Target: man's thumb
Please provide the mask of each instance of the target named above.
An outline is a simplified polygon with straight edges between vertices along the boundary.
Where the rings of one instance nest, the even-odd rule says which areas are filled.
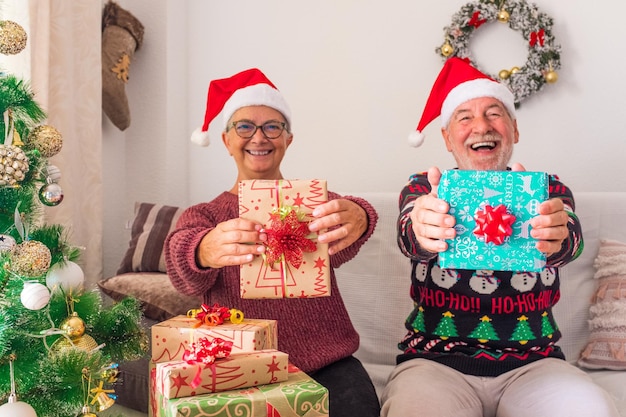
[[[439,195],[438,194],[437,191],[441,176],[441,171],[436,167],[430,167],[427,173],[427,178],[431,186],[431,194],[435,196]]]

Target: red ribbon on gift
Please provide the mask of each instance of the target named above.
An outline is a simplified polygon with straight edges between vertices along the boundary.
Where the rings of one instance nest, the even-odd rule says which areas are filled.
[[[511,225],[515,222],[516,217],[508,212],[506,206],[501,204],[494,207],[487,205],[476,213],[474,217],[477,225],[473,232],[478,238],[482,239],[486,243],[492,242],[496,245],[501,245],[507,237],[512,236],[512,230]]]
[[[273,265],[284,260],[293,266],[297,269],[301,266],[304,252],[315,252],[316,248],[316,243],[307,236],[311,233],[308,228],[309,221],[304,220],[304,214],[300,212],[297,206],[283,206],[271,213],[268,225],[263,231],[267,234],[266,249],[264,255],[266,261],[269,265]]]
[[[196,388],[202,382],[201,373],[203,368],[202,365],[213,365],[216,359],[221,358],[225,358],[229,356],[232,350],[233,342],[217,338],[210,340],[205,337],[200,339],[195,343],[191,343],[189,349],[185,349],[182,359],[191,365],[198,365],[196,373],[190,384],[191,388]]]

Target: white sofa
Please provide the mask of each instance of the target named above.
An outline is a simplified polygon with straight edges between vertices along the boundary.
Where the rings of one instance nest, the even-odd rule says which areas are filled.
[[[371,376],[380,395],[399,351],[396,346],[404,332],[404,321],[413,306],[409,296],[410,274],[410,261],[401,254],[396,242],[396,222],[398,211],[398,192],[382,193],[353,193],[370,201],[379,212],[379,222],[374,234],[361,250],[357,257],[337,270],[338,283],[352,320],[361,336],[361,343],[357,354]],[[564,268],[561,278],[561,301],[557,304],[555,314],[563,336],[559,343],[570,362],[576,363],[587,342],[590,333],[588,323],[591,300],[597,284],[593,262],[597,255],[601,239],[612,239],[626,242],[626,193],[588,192],[575,194],[576,212],[582,224],[586,248],[580,258]],[[163,209],[172,213],[172,208],[149,205],[140,206],[147,210],[139,210],[133,223],[133,237],[129,250],[134,263],[142,259],[140,267],[99,282],[104,292],[116,300],[132,294],[144,303],[148,326],[175,314],[182,314],[199,300],[182,297],[171,286],[158,255],[165,235],[172,228],[177,216],[156,215]],[[119,398],[115,413],[123,406],[146,412],[147,408],[147,392],[148,370],[147,359],[120,365],[121,384],[116,389]],[[612,394],[622,416],[626,417],[626,371],[588,370],[595,380]],[[150,258],[154,266],[146,266]]]
[[[404,334],[404,320],[411,310],[412,302],[409,296],[410,276],[410,261],[400,253],[396,241],[396,223],[398,212],[398,193],[355,193],[375,206],[379,214],[379,222],[374,234],[361,250],[357,257],[337,270],[339,286],[353,322],[361,335],[361,343],[357,355],[371,375],[378,393],[382,392],[385,382],[395,363],[395,358],[398,353],[397,343]],[[626,192],[575,192],[576,212],[582,224],[585,246],[584,253],[561,272],[561,299],[555,308],[555,315],[563,336],[559,343],[570,362],[576,363],[581,352],[587,344],[589,333],[588,320],[591,301],[597,283],[593,276],[595,271],[593,264],[601,239],[613,239],[626,242]],[[622,415],[626,417],[626,371],[587,370],[596,382],[611,393]]]

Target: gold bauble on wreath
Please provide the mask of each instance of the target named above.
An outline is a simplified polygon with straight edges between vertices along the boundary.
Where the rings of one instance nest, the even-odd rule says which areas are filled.
[[[553,70],[549,70],[544,76],[545,79],[547,83],[552,83],[550,84],[557,82],[558,78],[558,76],[557,72]]]
[[[505,80],[509,78],[511,74],[512,73],[508,70],[504,69],[500,71],[499,70],[498,77],[501,79]]]
[[[445,57],[449,57],[454,52],[454,48],[447,42],[441,47],[441,54]]]
[[[497,15],[497,20],[500,22],[504,23],[508,23],[508,22],[510,18],[510,14],[505,10],[503,9],[499,11]]]
[[[24,29],[18,24],[12,21],[7,20],[3,21],[0,21],[0,53],[7,55],[12,55],[20,53],[26,46],[27,42],[27,35]]]

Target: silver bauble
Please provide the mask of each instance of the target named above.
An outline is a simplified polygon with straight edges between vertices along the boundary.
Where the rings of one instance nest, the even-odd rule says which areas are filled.
[[[52,182],[44,185],[39,191],[39,198],[41,202],[47,206],[55,206],[61,203],[64,197],[63,191],[61,187],[56,183]]]

